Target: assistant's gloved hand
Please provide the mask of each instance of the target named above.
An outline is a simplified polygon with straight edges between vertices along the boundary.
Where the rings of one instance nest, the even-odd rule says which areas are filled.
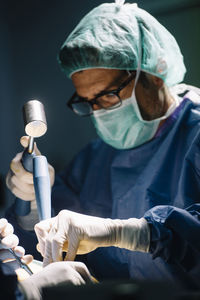
[[[30,201],[35,199],[35,194],[33,181],[33,177],[32,173],[28,172],[24,169],[22,165],[21,160],[23,153],[23,152],[17,154],[11,162],[10,166],[10,170],[8,172],[6,179],[6,183],[8,187],[15,196],[23,200],[27,200]],[[50,178],[51,186],[53,185],[54,181],[55,174],[54,169],[49,163],[48,165]],[[28,136],[23,136],[20,140],[21,145],[25,148],[29,147],[28,146],[28,140],[29,140]],[[36,154],[37,155],[41,155],[41,154],[37,147],[35,142],[34,146],[34,150]]]
[[[57,262],[49,265],[42,270],[38,273],[31,276],[23,281],[19,284],[23,292],[28,300],[37,300],[42,299],[42,288],[46,288],[62,284],[70,284],[79,285],[87,283],[93,282],[90,273],[87,268],[86,265],[80,262]]]
[[[13,233],[13,226],[9,223],[8,223],[6,219],[2,218],[0,220],[0,235],[1,239],[0,246],[0,260],[5,263],[9,264],[9,266],[15,270],[19,269],[20,267],[19,263],[18,262],[12,254],[12,253],[7,249],[10,248],[14,251],[16,255],[22,259],[26,264],[30,263],[33,259],[32,255],[24,255],[25,253],[25,249],[20,246],[18,246],[19,241],[17,236]]]
[[[34,228],[39,242],[39,250],[44,258],[43,263],[45,266],[53,261],[58,261],[62,259],[62,251],[67,251],[66,260],[74,260],[76,254],[82,254],[90,252],[94,250],[98,247],[116,246],[117,247],[146,252],[148,251],[150,240],[150,232],[148,223],[144,218],[138,219],[134,218],[123,220],[115,219],[117,220],[107,219],[84,215],[66,210],[62,210],[56,217],[37,223]]]

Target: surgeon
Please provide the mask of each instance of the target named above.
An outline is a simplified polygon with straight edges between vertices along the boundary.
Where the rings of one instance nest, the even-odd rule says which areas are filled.
[[[200,138],[200,93],[199,89],[182,83],[186,71],[182,55],[175,39],[156,19],[135,4],[125,3],[119,0],[112,3],[105,3],[95,8],[84,17],[62,45],[59,55],[59,63],[66,76],[72,80],[76,91],[66,105],[81,117],[87,116],[95,126],[99,138],[93,141],[80,152],[63,172],[57,175],[52,190],[52,206],[55,218],[38,223],[35,227],[39,242],[38,248],[44,259],[44,265],[62,259],[61,251],[67,251],[66,260],[73,260],[77,254],[82,254],[75,259],[86,261],[87,268],[100,280],[111,279],[162,280],[173,282],[187,289],[199,289],[200,285]],[[35,198],[32,175],[24,170],[20,162],[22,152],[12,160],[7,178],[7,185],[14,194],[25,201],[32,201],[32,210],[29,216],[17,217],[13,206],[6,215],[13,224],[18,235],[22,235],[29,252],[33,254],[37,240],[33,230],[36,219],[35,214]],[[27,137],[22,137],[21,144],[27,147]],[[50,178],[55,175],[50,166]]]
[[[13,232],[13,226],[4,218],[0,218],[0,234],[1,238],[0,245],[0,269],[1,295],[1,299],[7,300],[21,300],[25,299],[30,300],[42,300],[42,289],[63,284],[68,284],[79,285],[92,282],[91,276],[85,265],[79,262],[57,262],[50,265],[45,268],[38,273],[30,276],[27,273],[26,279],[23,280],[21,270],[21,265],[20,264],[14,255],[18,256],[24,263],[29,264],[31,263],[33,259],[32,255],[25,255],[25,251],[24,248],[18,245],[19,241],[18,237]],[[9,248],[13,250],[14,256],[9,250]],[[19,280],[18,282],[16,273],[18,274],[20,282]]]

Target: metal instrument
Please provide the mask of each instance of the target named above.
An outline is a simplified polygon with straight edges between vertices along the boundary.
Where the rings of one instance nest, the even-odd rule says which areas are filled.
[[[36,100],[31,100],[24,104],[23,109],[24,128],[26,133],[29,137],[29,144],[27,148],[24,152],[22,158],[22,163],[24,168],[29,172],[33,173],[34,185],[39,218],[41,220],[51,217],[51,189],[49,176],[48,169],[48,164],[45,156],[37,156],[34,152],[34,138],[37,138],[45,134],[47,130],[47,125],[44,107],[40,101]],[[30,201],[24,201],[20,199],[16,199],[15,204],[15,210],[16,214],[22,216],[27,215],[30,211]]]

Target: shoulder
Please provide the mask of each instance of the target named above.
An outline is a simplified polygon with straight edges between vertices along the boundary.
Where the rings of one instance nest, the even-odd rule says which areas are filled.
[[[184,118],[188,125],[194,125],[196,122],[196,125],[200,124],[200,89],[197,87],[191,85],[183,84],[179,84],[169,89],[172,91],[172,95],[174,93],[183,101],[181,101],[184,105],[184,109],[185,113],[184,114],[186,118]],[[186,105],[183,103],[187,103]]]
[[[187,99],[191,101],[194,105],[195,106],[200,106],[200,88],[190,85],[183,83],[182,83],[169,88],[171,94],[179,97],[179,99]]]
[[[182,83],[171,87],[169,89],[172,94],[174,93],[179,96],[183,96],[182,97],[189,94],[189,95],[191,98],[195,98],[198,102],[200,97],[200,88],[196,87],[192,85],[184,84],[186,83]]]

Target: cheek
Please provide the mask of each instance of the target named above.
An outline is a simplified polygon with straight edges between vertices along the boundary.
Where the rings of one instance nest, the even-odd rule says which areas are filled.
[[[120,94],[121,99],[123,100],[131,97],[133,90],[134,86],[134,82],[132,83],[122,90]]]

